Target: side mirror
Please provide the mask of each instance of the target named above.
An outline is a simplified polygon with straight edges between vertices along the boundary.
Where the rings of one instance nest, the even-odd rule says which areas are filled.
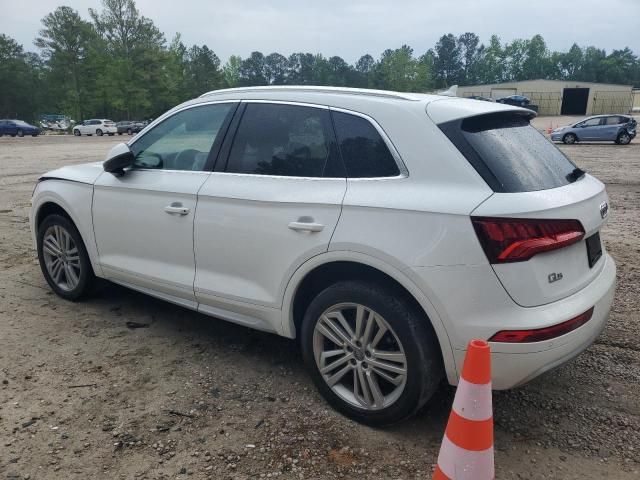
[[[135,158],[128,145],[124,143],[120,143],[112,148],[103,164],[104,171],[120,176],[124,174],[124,169],[133,165]]]

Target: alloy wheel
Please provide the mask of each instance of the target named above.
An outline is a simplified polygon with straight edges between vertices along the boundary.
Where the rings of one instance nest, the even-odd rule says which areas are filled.
[[[325,382],[337,396],[351,405],[369,411],[387,408],[399,399],[405,387],[407,376],[407,360],[402,344],[390,325],[382,316],[366,306],[355,303],[342,303],[331,307],[322,314],[316,323],[313,334],[313,352],[317,367]]]
[[[81,274],[81,266],[79,250],[70,233],[63,227],[59,225],[52,225],[46,231],[43,238],[42,251],[46,268],[50,277],[59,288],[65,291],[70,291],[76,288],[80,280]]]

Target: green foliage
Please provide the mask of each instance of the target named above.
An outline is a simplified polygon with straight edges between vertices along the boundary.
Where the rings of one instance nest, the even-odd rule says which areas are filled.
[[[543,78],[640,85],[640,60],[628,47],[610,52],[591,46],[583,48],[575,44],[566,52],[551,52],[540,34],[528,39],[517,39],[503,44],[498,36],[493,35],[485,46],[474,32],[467,32],[457,37],[450,33],[442,36],[431,50],[416,54],[409,45],[383,51],[378,59],[366,53],[352,65],[340,57],[298,51],[288,57],[276,52],[265,55],[257,50],[245,58],[233,55],[224,64],[208,45],[186,46],[178,33],[167,46],[164,35],[151,20],[139,13],[134,0],[102,0],[101,10],[88,9],[91,21],[84,20],[78,12],[69,7],[59,7],[42,19],[42,27],[35,41],[39,54],[26,52],[11,37],[0,35],[0,117],[16,117],[33,121],[41,113],[64,113],[79,121],[91,117],[105,117],[117,120],[155,117],[178,103],[215,89],[249,85],[329,85],[420,92],[460,85]]]

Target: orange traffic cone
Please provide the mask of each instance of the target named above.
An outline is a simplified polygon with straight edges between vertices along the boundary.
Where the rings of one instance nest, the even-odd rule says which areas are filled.
[[[438,458],[438,463],[432,480],[494,480],[493,420],[492,411],[490,348],[488,342],[481,340],[472,340],[468,346],[461,375]]]

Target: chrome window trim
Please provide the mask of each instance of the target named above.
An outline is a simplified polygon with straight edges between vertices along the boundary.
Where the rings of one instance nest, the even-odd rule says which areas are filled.
[[[276,104],[298,106],[334,111],[357,116],[366,120],[375,128],[382,138],[397,164],[400,174],[395,176],[375,177],[309,177],[255,174],[231,172],[213,172],[182,170],[162,169],[134,169],[137,171],[207,173],[213,173],[240,176],[297,179],[316,179],[370,181],[391,180],[409,177],[409,172],[398,151],[388,135],[375,119],[364,113],[352,110],[309,102],[261,99],[227,99],[223,100],[214,100],[187,105],[176,110],[170,110],[148,125],[126,144],[131,146],[157,125],[169,118],[183,111],[193,108],[207,105],[231,103],[245,103]]]
[[[276,104],[297,106],[329,110],[330,108],[329,106],[308,102],[310,103],[297,101],[276,100],[254,99],[244,99],[239,102],[249,104],[249,103],[270,104]]]

